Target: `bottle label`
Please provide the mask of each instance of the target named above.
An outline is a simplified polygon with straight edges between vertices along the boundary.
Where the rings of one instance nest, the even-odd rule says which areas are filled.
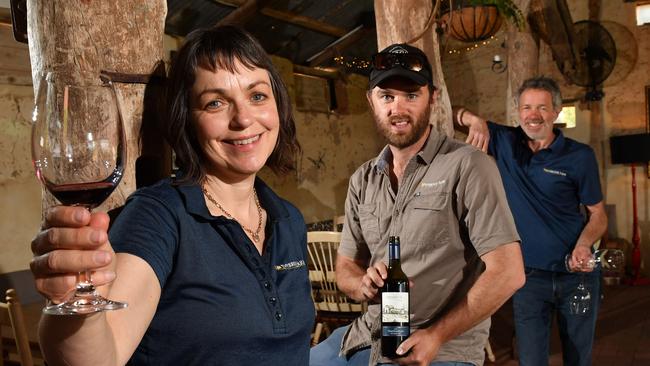
[[[382,336],[385,337],[399,336],[408,337],[410,333],[410,328],[407,326],[383,326],[382,329]]]
[[[409,323],[409,294],[406,292],[382,292],[382,323]]]

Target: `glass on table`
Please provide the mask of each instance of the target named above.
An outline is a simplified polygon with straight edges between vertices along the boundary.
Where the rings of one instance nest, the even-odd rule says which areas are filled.
[[[120,108],[115,88],[110,82],[100,80],[99,75],[75,74],[69,75],[49,72],[41,78],[32,117],[32,158],[37,177],[48,191],[64,205],[84,207],[90,211],[103,203],[118,185],[121,180],[126,159],[126,140]],[[65,302],[58,304],[49,304],[43,310],[45,314],[60,315],[87,314],[102,311],[126,308],[127,304],[106,299],[97,292],[93,284],[90,271],[79,273],[74,295]]]

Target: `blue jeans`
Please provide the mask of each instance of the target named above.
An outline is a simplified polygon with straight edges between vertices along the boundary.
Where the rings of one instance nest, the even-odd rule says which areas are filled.
[[[556,313],[562,346],[564,365],[579,366],[592,364],[591,357],[597,315],[600,304],[600,270],[585,274],[552,272],[534,269],[526,268],[526,284],[513,295],[513,305],[517,346],[521,366],[547,366],[549,357],[549,339],[553,316]],[[569,304],[569,299],[582,280],[586,289],[591,292],[591,304],[590,309],[586,314],[576,315],[570,313]]]
[[[347,330],[348,326],[344,326],[336,329],[326,340],[311,348],[310,355],[310,366],[369,366],[370,349],[369,347],[358,350],[348,359],[344,357],[339,357],[340,346],[342,341],[343,336]],[[458,362],[432,362],[430,366],[473,366],[470,363]],[[393,365],[381,363],[377,365]]]

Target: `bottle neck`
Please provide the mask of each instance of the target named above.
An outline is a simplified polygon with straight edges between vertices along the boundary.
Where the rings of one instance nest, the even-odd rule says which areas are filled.
[[[400,245],[397,243],[390,243],[389,246],[389,257],[388,255],[389,263],[389,267],[391,267],[396,264],[398,265],[400,262]]]

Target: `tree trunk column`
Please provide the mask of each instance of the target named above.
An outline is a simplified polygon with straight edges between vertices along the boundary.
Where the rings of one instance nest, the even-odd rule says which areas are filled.
[[[65,74],[74,74],[78,72],[86,72],[99,74],[100,70],[104,70],[130,74],[150,74],[154,69],[155,63],[163,58],[163,45],[164,25],[167,9],[165,0],[133,1],[129,0],[94,1],[87,0],[27,0],[27,8],[29,47],[35,94],[43,72],[54,71]],[[143,108],[144,84],[125,84],[115,83],[123,115],[128,146],[128,158],[122,182],[102,207],[106,210],[122,205],[127,197],[135,188],[135,161],[140,154],[139,137]],[[51,197],[44,195],[44,208],[53,202]]]
[[[378,46],[380,51],[391,44],[398,43],[405,43],[420,35],[424,31],[432,11],[432,0],[395,1],[391,0],[374,0]],[[451,105],[442,70],[439,46],[439,41],[434,29],[428,29],[421,38],[417,39],[412,45],[422,49],[427,56],[432,66],[434,84],[438,90],[437,102],[432,109],[431,121],[439,131],[443,132],[449,136],[453,136],[453,130]]]
[[[507,119],[506,124],[513,126],[518,124],[517,95],[517,91],[524,81],[529,78],[537,76],[539,71],[538,67],[539,61],[539,44],[531,32],[530,28],[526,21],[526,29],[521,31],[509,22],[507,23],[506,46],[507,44],[508,79],[506,99],[506,115]],[[515,3],[522,12],[526,20],[529,17],[531,0],[514,0]]]

